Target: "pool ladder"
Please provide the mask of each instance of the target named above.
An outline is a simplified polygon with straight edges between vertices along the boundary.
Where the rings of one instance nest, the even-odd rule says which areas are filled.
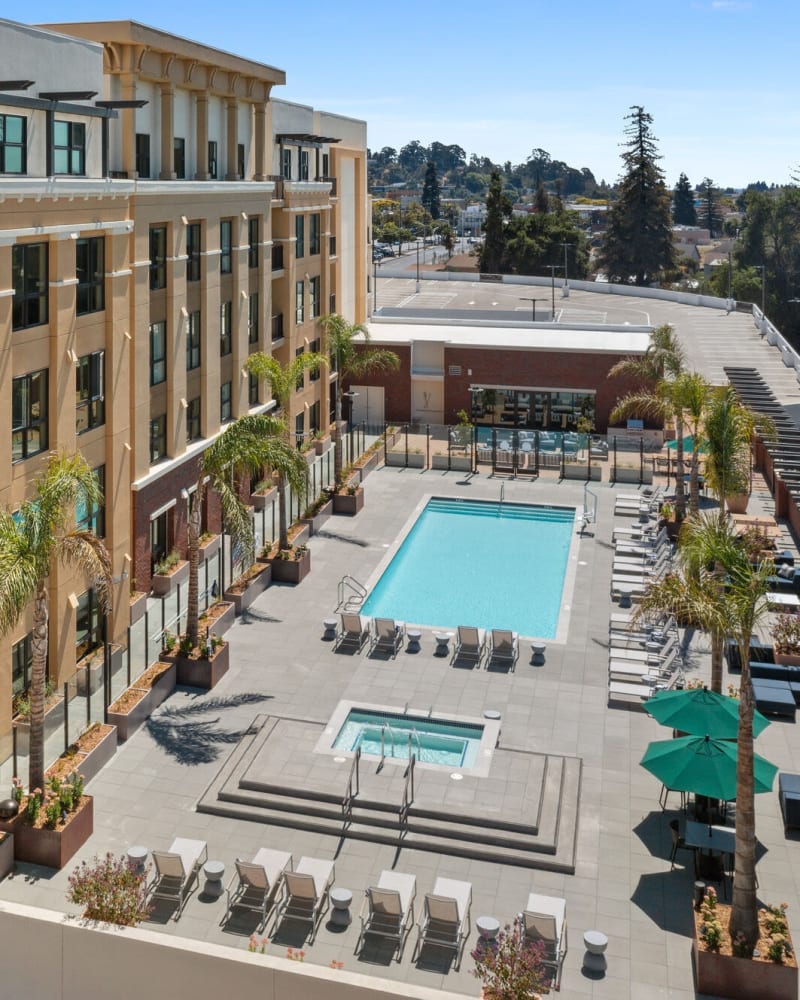
[[[382,769],[385,759],[385,738],[386,730],[388,729],[391,742],[391,747],[392,751],[391,755],[394,759],[395,742],[394,744],[394,734],[391,726],[387,724],[381,725],[381,752],[380,761],[378,767],[378,772]]]
[[[367,590],[360,582],[350,575],[344,575],[338,583],[337,594],[337,610],[354,611],[360,609],[367,595]]]

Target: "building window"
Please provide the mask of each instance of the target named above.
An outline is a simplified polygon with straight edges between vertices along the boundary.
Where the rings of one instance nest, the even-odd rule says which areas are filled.
[[[18,462],[46,450],[48,446],[48,370],[43,369],[12,380],[12,462]]]
[[[336,312],[336,293],[331,293],[329,297],[329,312],[332,314]]]
[[[319,367],[309,372],[309,381],[314,382],[318,381],[321,376],[321,367]],[[320,340],[318,339],[310,343],[309,348],[311,353],[320,353]]]
[[[99,351],[79,357],[76,372],[76,433],[79,434],[105,424],[104,389],[104,351]]]
[[[31,681],[31,674],[33,655],[32,631],[12,646],[12,699],[15,700],[19,698],[29,689]],[[16,705],[12,710],[13,715],[17,712]]]
[[[201,272],[201,227],[200,223],[190,223],[186,229],[186,241],[187,263],[186,278],[187,282],[194,282],[200,280]]]
[[[79,497],[76,503],[76,526],[78,530],[91,532],[101,538],[105,536],[105,510],[104,499],[90,505],[84,495]],[[93,470],[93,474],[101,493],[101,497],[104,498],[105,488],[105,466],[99,466]]]
[[[167,283],[166,276],[166,264],[167,230],[166,226],[150,227],[150,290],[157,290],[165,288]]]
[[[320,282],[321,280],[319,276],[313,276],[309,282],[309,318],[314,319],[320,315]]]
[[[296,247],[295,253],[296,259],[300,259],[304,257],[305,249],[305,221],[304,216],[298,215],[295,219],[295,225]]]
[[[273,271],[283,270],[284,266],[284,260],[283,245],[273,245],[271,248],[271,266]]]
[[[85,127],[84,123],[55,120],[53,124],[53,169],[55,174],[85,175]]]
[[[228,301],[222,303],[220,307],[220,356],[222,357],[231,353],[232,349],[232,303]]]
[[[166,414],[162,414],[151,419],[150,424],[150,462],[153,464],[161,460],[166,454]]]
[[[222,384],[220,388],[220,421],[223,423],[231,420],[232,416],[232,384],[230,381]]]
[[[330,176],[329,171],[329,153],[322,153],[322,174],[324,178],[328,178]]]
[[[26,117],[1,114],[0,119],[0,173],[19,174],[26,174]]]
[[[221,257],[220,268],[221,274],[228,274],[232,273],[232,224],[230,220],[223,220],[220,224],[220,251]]]
[[[252,217],[248,219],[248,267],[252,269],[258,267],[259,263],[259,253],[260,221],[258,217]]]
[[[105,308],[104,301],[105,268],[104,261],[104,237],[94,237],[78,240],[76,246],[76,275],[78,280],[76,306],[77,315],[82,315],[100,311]]]
[[[249,297],[248,314],[248,343],[252,345],[259,343],[259,296],[257,292],[252,292]]]
[[[300,280],[295,283],[295,303],[296,323],[301,324],[304,320],[304,281]]]
[[[271,339],[273,342],[281,340],[284,338],[284,333],[283,314],[279,314],[272,317],[271,322]]]
[[[12,249],[12,274],[13,290],[12,329],[17,330],[40,325],[47,322],[48,316],[48,247],[46,243],[15,245]]]
[[[201,316],[200,311],[194,311],[188,315],[186,326],[187,330],[186,351],[187,349],[186,362],[186,370],[191,371],[200,367],[201,363]]]
[[[76,612],[76,660],[80,659],[101,646],[105,638],[105,615],[101,604],[93,588],[89,588],[85,593],[78,598],[78,604]]]
[[[208,142],[208,171],[211,179],[218,179],[218,142],[212,140]]]
[[[186,435],[187,443],[201,438],[201,398],[198,396],[190,400],[187,407],[186,416]]]
[[[321,217],[319,213],[312,213],[309,217],[309,252],[312,256],[320,254],[320,241]]]
[[[300,181],[309,181],[309,152],[306,150],[300,150]]]
[[[292,176],[292,154],[291,149],[285,148],[281,150],[281,172],[284,179],[291,180]]]
[[[160,321],[150,325],[150,383],[153,387],[166,381],[166,321]]]
[[[302,410],[295,418],[295,431],[296,445],[299,449],[301,447],[304,439],[305,429],[305,414]]]
[[[320,422],[319,418],[320,410],[320,404],[318,400],[309,408],[309,431],[313,434],[320,430]]]
[[[145,133],[137,133],[135,139],[135,166],[136,172],[139,178],[149,178],[151,174],[150,147],[150,135]]]
[[[237,168],[238,178],[242,180],[245,178],[246,171],[245,156],[245,145],[240,142],[237,146]]]
[[[299,391],[303,389],[305,385],[305,374],[302,368],[295,384],[296,391]],[[301,358],[305,351],[304,347],[296,348],[295,355],[296,358]]]
[[[173,170],[177,179],[185,179],[186,173],[185,146],[185,138],[173,137]]]
[[[170,526],[170,512],[168,509],[152,519],[150,523],[150,552],[152,569],[165,558],[171,549]]]
[[[250,372],[248,375],[248,400],[251,407],[256,405],[260,402],[259,397],[259,379],[254,373]]]

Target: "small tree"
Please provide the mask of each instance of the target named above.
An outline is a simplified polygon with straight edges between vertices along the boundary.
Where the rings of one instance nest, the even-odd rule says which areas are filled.
[[[676,225],[697,226],[697,216],[694,204],[694,193],[688,178],[685,173],[681,173],[678,181],[673,191],[673,197],[672,210],[673,220]]]
[[[538,992],[548,986],[548,980],[543,965],[543,944],[529,940],[526,936],[522,920],[518,916],[512,925],[506,925],[495,940],[479,939],[477,946],[470,954],[476,964],[472,972],[473,976],[482,981],[483,995],[487,1000],[538,1000]]]
[[[110,851],[102,858],[96,856],[91,863],[83,862],[69,875],[67,900],[83,906],[83,918],[102,921],[122,926],[134,926],[148,917],[152,909],[147,900],[147,872],[144,868],[140,871],[135,870],[126,858],[116,857]]]
[[[484,227],[484,242],[479,252],[480,268],[481,273],[498,273],[502,270],[505,251],[505,237],[504,233],[505,219],[511,215],[512,205],[508,198],[504,195],[500,173],[495,169],[491,175],[491,180],[486,201],[487,212]]]
[[[438,219],[441,213],[440,196],[440,187],[437,175],[436,164],[432,161],[428,161],[426,169],[421,198],[422,205],[428,212],[433,220]]]

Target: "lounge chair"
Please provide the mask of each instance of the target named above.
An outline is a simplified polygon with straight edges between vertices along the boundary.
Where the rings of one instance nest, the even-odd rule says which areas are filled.
[[[227,889],[227,907],[222,923],[226,923],[235,908],[260,913],[258,931],[262,931],[267,919],[267,914],[273,902],[284,871],[292,868],[292,854],[287,852],[261,848],[250,862],[238,858],[235,864],[236,870]]]
[[[336,637],[334,644],[334,651],[343,646],[352,646],[358,653],[369,636],[369,619],[354,613],[341,613],[341,628]]]
[[[523,920],[526,938],[535,942],[541,942],[544,946],[543,966],[553,972],[553,988],[560,990],[561,975],[564,958],[567,952],[567,935],[566,902],[563,898],[546,896],[531,892],[523,916]]]
[[[485,645],[485,634],[483,630],[473,626],[458,626],[457,634],[452,659],[452,663],[461,658],[465,659],[474,660],[476,665],[479,665],[483,656]]]
[[[152,855],[156,872],[147,892],[152,899],[167,899],[178,903],[174,918],[177,921],[188,898],[193,884],[202,864],[207,861],[207,845],[205,841],[183,838],[175,838],[167,852],[153,850]]]
[[[405,625],[401,622],[397,622],[393,619],[381,618],[374,618],[374,632],[371,643],[370,652],[383,651],[390,652],[394,657],[402,645],[405,634]]]
[[[367,935],[375,935],[387,938],[396,942],[397,961],[400,961],[408,932],[414,920],[414,902],[416,891],[416,879],[414,875],[384,870],[381,875],[377,885],[366,890],[360,916],[361,922],[361,929],[355,951],[356,955],[360,951]]]
[[[335,876],[334,863],[331,861],[302,857],[294,871],[283,871],[283,896],[276,910],[273,932],[284,918],[288,918],[309,923],[311,929],[308,943],[313,943],[321,918],[328,906],[330,892]]]
[[[678,657],[678,649],[674,648],[662,658],[651,661],[645,661],[610,659],[608,667],[609,678],[630,680],[630,678],[643,677],[647,676],[655,683],[662,679],[668,678],[674,671]]]
[[[472,885],[468,882],[439,877],[436,881],[433,893],[426,894],[423,915],[418,927],[418,934],[413,961],[417,959],[423,947],[431,945],[454,950],[455,956],[454,970],[459,970],[463,945],[469,933]]]
[[[492,629],[490,636],[490,642],[488,662],[507,663],[513,671],[518,655],[518,634],[510,630]]]

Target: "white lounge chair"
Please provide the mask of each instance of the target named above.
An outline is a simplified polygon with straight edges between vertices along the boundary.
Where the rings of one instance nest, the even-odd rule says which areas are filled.
[[[261,848],[250,862],[238,858],[235,863],[236,870],[227,888],[227,907],[222,923],[227,922],[235,908],[260,913],[260,919],[257,930],[262,930],[266,922],[268,912],[273,903],[284,872],[292,868],[292,854],[287,852]]]
[[[567,952],[567,935],[566,902],[563,898],[531,893],[523,916],[525,935],[530,940],[543,943],[544,949],[543,965],[553,972],[553,988],[560,990],[561,975],[564,958]]]
[[[183,838],[175,838],[167,852],[153,850],[152,855],[156,872],[147,892],[152,899],[167,899],[178,903],[174,918],[177,922],[188,898],[193,884],[202,864],[207,860],[207,845],[205,841]]]
[[[633,677],[643,677],[647,676],[657,682],[670,676],[678,658],[678,649],[674,648],[664,657],[650,662],[631,660],[609,659],[608,672],[610,678],[628,680]]]
[[[334,863],[331,861],[302,857],[294,871],[283,871],[283,896],[276,910],[273,932],[284,918],[289,918],[310,924],[309,943],[313,943],[321,918],[328,906],[330,892],[335,876]]]
[[[336,637],[334,645],[335,650],[342,646],[349,646],[354,647],[356,651],[360,651],[364,643],[368,639],[370,630],[370,620],[354,613],[341,613],[341,628]]]
[[[397,622],[393,619],[383,618],[375,618],[373,623],[374,631],[369,652],[380,651],[390,652],[394,657],[402,645],[405,634],[405,625],[401,622]]]
[[[463,945],[469,933],[472,885],[468,882],[439,877],[436,881],[433,893],[426,894],[423,914],[418,927],[418,936],[412,961],[416,961],[423,947],[430,945],[453,950],[455,955],[454,969],[459,970]]]
[[[677,637],[671,635],[666,642],[659,644],[652,643],[653,648],[623,648],[611,647],[609,651],[609,658],[624,661],[637,662],[643,664],[657,663],[663,660],[672,652],[677,649]]]
[[[485,646],[485,634],[483,630],[472,626],[458,626],[452,659],[451,663],[461,659],[474,660],[476,666],[481,664]]]
[[[508,663],[513,671],[518,655],[518,634],[510,630],[492,629],[490,636],[490,641],[488,663]]]
[[[397,962],[400,961],[408,932],[414,921],[414,902],[416,891],[416,879],[414,875],[383,870],[377,885],[366,890],[360,914],[361,929],[355,951],[359,953],[367,935],[377,935],[395,941]]]

